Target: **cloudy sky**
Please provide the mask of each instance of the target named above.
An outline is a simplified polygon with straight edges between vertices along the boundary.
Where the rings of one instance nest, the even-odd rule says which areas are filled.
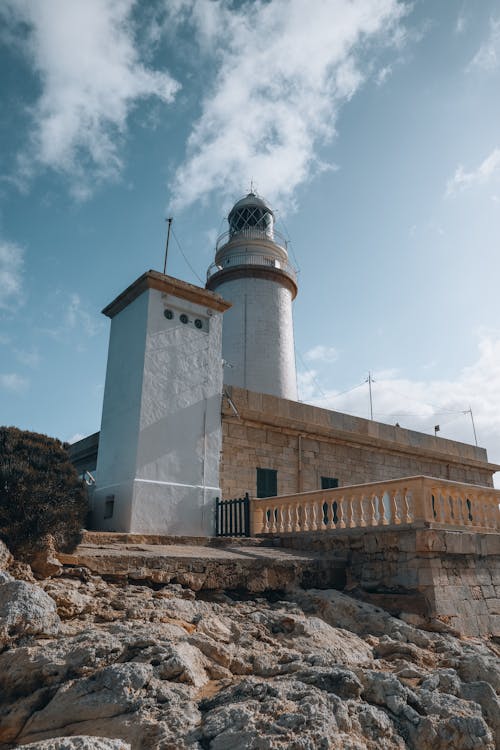
[[[440,423],[442,436],[473,442],[471,407],[480,444],[488,448],[490,459],[500,462],[500,320],[498,299],[500,220],[500,5],[498,0],[277,0],[242,2],[219,0],[1,0],[0,15],[2,81],[0,123],[0,422],[70,439],[99,429],[109,324],[99,311],[144,270],[162,267],[166,215],[175,216],[168,272],[200,285],[232,203],[249,190],[251,180],[277,209],[278,228],[291,239],[292,260],[300,269],[300,288],[294,312],[301,399],[369,417],[367,374],[372,371],[374,418],[429,432]]]

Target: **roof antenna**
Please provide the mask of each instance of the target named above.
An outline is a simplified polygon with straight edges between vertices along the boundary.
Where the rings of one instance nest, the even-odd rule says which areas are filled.
[[[165,276],[166,272],[167,260],[169,244],[171,230],[171,226],[173,219],[173,217],[169,217],[169,218],[165,220],[168,222],[168,227],[166,243],[164,260],[163,273]]]

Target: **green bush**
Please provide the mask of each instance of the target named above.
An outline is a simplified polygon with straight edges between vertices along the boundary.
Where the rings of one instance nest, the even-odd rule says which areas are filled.
[[[0,536],[14,553],[23,555],[41,547],[49,534],[53,537],[56,548],[62,551],[71,551],[80,539],[88,508],[86,485],[80,480],[63,444],[58,440],[44,435],[18,429],[14,427],[0,427]]]

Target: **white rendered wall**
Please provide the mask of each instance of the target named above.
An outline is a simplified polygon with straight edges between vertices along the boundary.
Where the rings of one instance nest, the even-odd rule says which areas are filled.
[[[222,346],[222,357],[231,367],[224,367],[224,382],[232,385],[297,401],[297,389],[292,311],[292,296],[290,290],[279,283],[267,279],[245,277],[224,282],[217,286],[217,292],[233,305],[224,315]]]
[[[97,470],[97,484],[94,502],[94,524],[100,528],[121,531],[183,535],[205,535],[213,533],[213,500],[219,494],[219,465],[221,445],[221,397],[222,387],[221,342],[222,314],[150,288],[114,317],[112,323]],[[104,519],[105,500],[114,494],[113,518]],[[174,311],[174,318],[168,321],[163,314],[166,307]],[[201,320],[203,327],[199,331],[194,325],[195,318]],[[180,322],[181,313],[188,315],[189,323]],[[123,412],[128,418],[119,418]]]

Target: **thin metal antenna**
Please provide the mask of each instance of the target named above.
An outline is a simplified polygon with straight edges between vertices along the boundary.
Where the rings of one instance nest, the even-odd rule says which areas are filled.
[[[372,377],[370,372],[369,371],[368,376],[368,378],[364,381],[369,383],[369,388],[370,410],[370,418],[373,422],[373,410],[372,389],[372,385],[375,381]]]
[[[167,260],[169,244],[171,230],[171,226],[173,219],[173,217],[169,217],[169,218],[165,220],[168,222],[168,227],[166,243],[164,260],[163,273],[165,276],[166,272]]]
[[[473,430],[476,448],[478,445],[477,436],[475,426],[471,405],[469,405],[469,409],[463,412],[465,414],[470,414]]]

